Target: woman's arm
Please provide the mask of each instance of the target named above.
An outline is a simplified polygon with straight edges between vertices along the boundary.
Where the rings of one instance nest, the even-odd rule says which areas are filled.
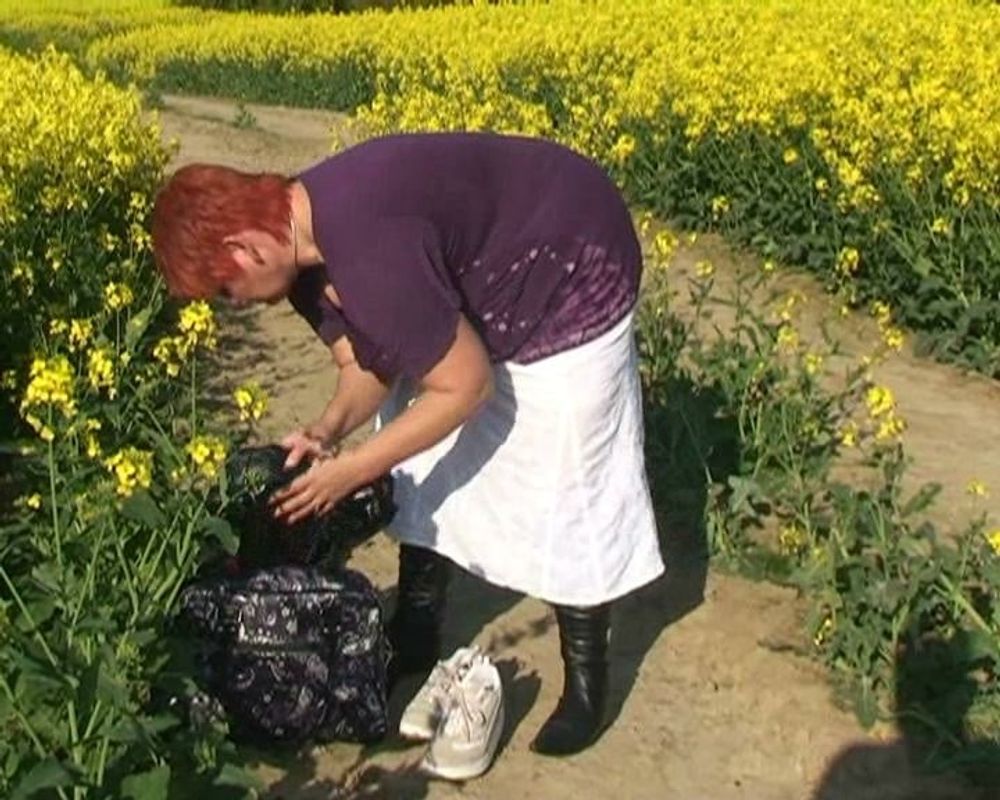
[[[329,347],[339,371],[337,385],[332,398],[318,419],[301,430],[291,433],[282,440],[282,445],[289,450],[285,466],[292,469],[306,455],[317,456],[347,437],[374,415],[390,390],[374,374],[361,369],[356,360],[352,346],[346,336],[341,336]]]
[[[464,316],[460,316],[455,340],[443,358],[425,375],[420,384],[421,391],[416,402],[362,445],[345,455],[362,483],[373,480],[407,458],[439,442],[471,416],[493,395],[493,372],[486,349],[478,335]]]
[[[347,437],[375,414],[388,394],[389,388],[372,373],[362,369],[357,363],[352,346],[346,336],[334,342],[330,348],[339,371],[337,386],[333,397],[317,422],[306,429],[325,442],[336,443]]]
[[[440,441],[475,413],[493,394],[493,373],[485,346],[469,322],[460,315],[455,339],[446,354],[421,380],[421,393],[415,403],[363,444],[334,458],[322,460],[275,496],[273,502],[276,515],[292,523],[312,513],[325,513],[340,499],[356,488],[374,480],[400,462]],[[373,400],[376,395],[374,387],[367,383],[359,383],[355,399],[338,403],[336,394],[323,418],[332,430],[346,425],[365,411],[364,402]],[[367,376],[355,363],[354,368]]]

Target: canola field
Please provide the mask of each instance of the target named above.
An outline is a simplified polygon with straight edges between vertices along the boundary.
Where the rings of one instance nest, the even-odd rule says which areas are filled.
[[[347,15],[236,15],[127,3],[115,14],[7,12],[0,16],[0,39],[22,47],[61,41],[89,68],[156,90],[207,93],[257,101],[340,109],[354,113],[371,133],[396,130],[489,129],[554,137],[596,157],[614,171],[634,202],[690,227],[716,227],[782,261],[814,269],[851,306],[878,299],[891,303],[895,320],[921,333],[921,347],[992,375],[1000,371],[1000,307],[997,266],[1000,188],[1000,12],[995,4],[902,0],[886,2],[660,2],[628,0],[610,5],[557,0],[547,3],[460,6],[428,11]]]

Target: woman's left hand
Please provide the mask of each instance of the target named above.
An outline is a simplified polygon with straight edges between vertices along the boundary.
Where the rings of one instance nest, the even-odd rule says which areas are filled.
[[[315,460],[308,470],[272,496],[270,503],[276,518],[289,525],[296,523],[311,515],[321,515],[330,511],[338,501],[344,497],[354,488],[352,471],[349,466],[349,458],[342,456],[332,456]]]

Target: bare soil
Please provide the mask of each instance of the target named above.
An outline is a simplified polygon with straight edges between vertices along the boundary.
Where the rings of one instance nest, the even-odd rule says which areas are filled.
[[[475,640],[487,648],[503,671],[509,717],[498,757],[488,774],[462,786],[429,779],[416,769],[423,750],[394,736],[372,748],[338,743],[295,755],[251,752],[246,756],[268,783],[270,798],[544,798],[548,800],[683,798],[714,800],[903,800],[984,797],[955,777],[920,777],[910,768],[906,739],[886,725],[866,734],[849,713],[836,707],[823,669],[789,651],[798,640],[800,605],[793,591],[711,571],[684,541],[689,532],[668,527],[662,534],[669,563],[667,576],[617,604],[612,641],[612,725],[592,748],[571,759],[549,759],[533,755],[527,745],[556,702],[561,688],[561,665],[553,616],[543,603],[488,586],[472,576],[459,575],[453,583],[445,629],[446,651]],[[914,460],[909,485],[936,480],[945,487],[932,519],[942,527],[956,525],[1000,496],[1000,385],[903,352],[877,368],[877,377],[893,389],[909,427],[904,440]],[[328,154],[334,134],[343,135],[344,119],[333,113],[247,105],[241,126],[236,103],[219,99],[166,97],[159,115],[165,138],[180,140],[172,167],[195,161],[223,163],[248,170],[295,172]],[[222,387],[253,377],[261,381],[273,400],[259,435],[273,440],[315,417],[331,395],[337,379],[328,352],[286,304],[240,310],[225,317],[218,375]],[[875,334],[871,321],[857,315],[838,320],[831,303],[807,276],[787,275],[781,279],[807,294],[806,322],[830,319],[850,351],[867,353]],[[680,276],[702,258],[713,260],[723,281],[754,261],[709,235],[680,252],[676,267]],[[389,537],[378,536],[356,553],[352,562],[391,598],[396,576],[396,549]],[[973,506],[964,488],[973,476],[994,487],[994,498]],[[395,717],[418,686],[403,684],[391,699]]]

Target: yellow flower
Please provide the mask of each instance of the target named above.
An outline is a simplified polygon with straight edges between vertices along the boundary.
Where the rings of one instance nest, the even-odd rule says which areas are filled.
[[[841,429],[839,433],[839,439],[841,444],[848,449],[857,446],[858,441],[859,429],[855,422],[851,421],[845,424]]]
[[[91,320],[87,319],[74,319],[70,321],[69,332],[70,351],[74,352],[83,348],[93,336],[93,324]]]
[[[632,154],[635,150],[636,144],[634,137],[628,134],[622,134],[611,148],[611,156],[614,161],[619,164],[623,164]]]
[[[889,326],[883,330],[883,339],[887,347],[897,352],[901,350],[905,341],[905,336],[899,328],[893,326]]]
[[[641,235],[645,235],[648,233],[653,221],[653,214],[647,211],[641,214],[638,220],[638,229]]]
[[[653,243],[653,247],[656,258],[657,266],[666,267],[675,252],[678,242],[676,237],[670,230],[661,230],[654,238]]]
[[[946,219],[942,217],[936,217],[931,224],[931,230],[934,234],[943,235],[951,235],[951,223]]]
[[[130,287],[123,283],[117,282],[110,282],[105,287],[104,294],[106,308],[112,311],[117,311],[131,304],[134,300],[134,296]]]
[[[997,529],[986,535],[986,538],[991,548],[996,555],[1000,555],[1000,529]]]
[[[257,381],[250,381],[240,386],[233,392],[233,399],[238,409],[241,421],[258,421],[266,411],[268,403],[268,396]]]
[[[162,337],[153,348],[153,357],[164,365],[167,374],[171,377],[178,376],[181,368],[187,359],[190,351],[189,341],[182,336]]]
[[[777,338],[777,349],[791,352],[796,350],[799,345],[799,335],[793,325],[786,323],[779,328]]]
[[[707,260],[700,260],[695,265],[695,273],[698,278],[702,279],[706,279],[710,277],[714,274],[715,268],[711,261]]]
[[[891,321],[891,310],[889,306],[882,301],[876,301],[872,304],[871,313],[876,320],[880,328],[888,325]]]
[[[712,198],[711,203],[711,209],[713,218],[717,220],[723,215],[731,209],[729,198],[723,195],[719,195]]]
[[[196,468],[203,476],[210,479],[214,478],[225,461],[227,449],[225,441],[219,437],[210,435],[202,435],[194,438],[185,446],[185,450]]]
[[[109,396],[113,399],[115,395],[114,382],[114,363],[110,348],[106,347],[95,347],[90,352],[88,358],[88,377],[91,387],[96,390],[103,388],[109,388]]]
[[[776,266],[774,260],[768,259],[763,261],[761,268],[762,272],[766,274],[770,274],[775,270]]]
[[[796,526],[784,526],[779,533],[779,548],[782,553],[792,555],[801,552],[805,547],[807,543],[807,535],[802,529]]]
[[[34,494],[22,496],[15,501],[17,506],[33,510],[38,510],[41,508],[42,500],[41,495],[35,492]]]
[[[213,313],[209,305],[205,301],[199,300],[189,304],[181,311],[178,326],[188,347],[192,348],[200,345],[209,349],[216,346],[216,326]]]
[[[904,420],[898,417],[894,412],[890,412],[880,420],[878,428],[875,435],[876,441],[883,441],[897,437],[902,433],[905,428],[905,424]]]
[[[76,412],[76,405],[74,395],[74,376],[69,361],[63,356],[56,356],[50,359],[37,357],[33,360],[29,374],[29,383],[25,390],[20,407],[22,414],[35,430],[41,432],[42,426],[37,417],[28,412],[43,405],[58,410],[66,417],[72,417]]]
[[[119,496],[128,497],[138,488],[148,488],[151,482],[153,459],[153,453],[129,446],[120,450],[105,460],[105,467],[116,479],[116,491]]]
[[[827,614],[814,635],[814,645],[818,647],[828,640],[830,634],[833,632],[835,624],[832,615]]]
[[[825,193],[829,188],[829,184],[828,180],[824,177],[820,177],[815,180],[814,185],[817,191],[821,194]]]
[[[888,387],[880,386],[874,386],[869,388],[866,394],[866,402],[870,415],[873,419],[892,413],[895,408],[895,400],[891,391]]]
[[[860,254],[854,247],[845,247],[838,254],[836,262],[836,270],[844,276],[849,276],[854,274],[858,269],[860,262]]]
[[[687,241],[689,245],[693,245],[697,242],[698,238],[698,232],[690,232],[687,236]]]
[[[83,431],[84,443],[87,457],[94,459],[99,458],[103,452],[99,441],[95,433],[100,430],[102,426],[100,421],[95,419],[86,419],[83,424]]]
[[[807,353],[804,358],[804,368],[806,373],[811,376],[817,374],[822,367],[824,360],[822,355],[811,353]]]
[[[989,496],[986,484],[980,480],[976,479],[971,479],[967,485],[966,491],[969,495],[977,497],[985,498]]]
[[[796,163],[799,159],[799,153],[794,147],[788,147],[783,154],[783,160],[786,165],[790,165]]]

